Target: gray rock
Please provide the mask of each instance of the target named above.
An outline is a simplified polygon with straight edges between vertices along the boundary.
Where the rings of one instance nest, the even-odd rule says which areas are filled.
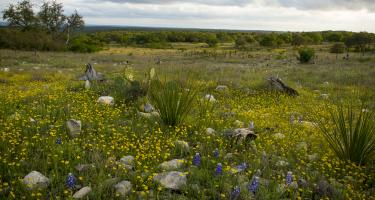
[[[80,189],[80,190],[74,193],[73,198],[76,199],[81,199],[85,197],[92,191],[91,187],[87,186]]]
[[[209,100],[208,101],[213,103],[217,101],[216,100],[213,95],[209,94],[206,94],[205,96],[205,100]]]
[[[228,89],[229,88],[225,85],[218,85],[215,90],[219,91],[223,91]]]
[[[207,127],[206,132],[208,135],[212,135],[215,134],[215,130],[212,128],[208,128]]]
[[[186,185],[187,179],[186,174],[176,171],[172,171],[170,172],[166,172],[160,173],[153,177],[153,180],[159,183],[164,187],[170,189],[176,190],[180,190],[181,188],[182,187]]]
[[[124,166],[128,169],[133,169],[135,164],[135,158],[133,156],[129,155],[127,156],[125,156],[120,159],[120,163],[124,165],[126,165]]]
[[[86,171],[90,169],[96,167],[92,164],[79,164],[75,166],[75,169],[80,172]]]
[[[81,121],[79,120],[71,119],[66,122],[66,123],[68,130],[68,134],[72,137],[76,137],[80,135],[81,129],[82,128]]]
[[[98,98],[98,103],[106,105],[114,105],[114,98],[110,96],[102,96]]]
[[[185,162],[186,164],[186,160],[184,159],[174,159],[172,160],[163,162],[159,167],[163,170],[167,170],[167,171],[171,170],[175,170],[181,168],[184,164]]]
[[[154,107],[149,103],[148,103],[144,105],[144,110],[146,113],[150,113],[154,111]]]
[[[91,86],[90,82],[91,81],[87,80],[85,82],[85,89],[89,90]]]
[[[41,188],[41,189],[45,188],[49,185],[50,181],[49,179],[39,172],[37,171],[32,171],[24,177],[23,182],[29,189],[37,189]]]
[[[189,144],[186,142],[181,140],[177,140],[175,143],[176,148],[178,148],[185,152],[189,152],[190,150]]]
[[[125,180],[120,182],[115,185],[114,184],[114,189],[115,187],[117,194],[118,192],[121,196],[125,196],[130,193],[132,189],[132,185],[131,182]]]

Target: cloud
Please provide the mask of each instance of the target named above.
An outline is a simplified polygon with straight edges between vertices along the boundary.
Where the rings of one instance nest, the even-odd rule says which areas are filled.
[[[208,5],[231,6],[238,6],[240,7],[248,5],[255,5],[268,6],[281,7],[294,8],[304,10],[319,10],[317,9],[332,10],[338,9],[355,10],[366,9],[370,11],[375,11],[375,0],[95,0],[98,1],[107,1],[117,3],[143,4],[163,5],[172,4],[181,4],[185,3],[198,4]]]

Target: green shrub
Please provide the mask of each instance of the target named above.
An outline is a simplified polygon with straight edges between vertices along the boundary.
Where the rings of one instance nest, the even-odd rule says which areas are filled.
[[[300,48],[298,52],[299,54],[298,60],[302,63],[307,63],[314,57],[315,53],[314,49],[313,48],[303,47],[305,48]]]
[[[196,93],[190,89],[186,89],[182,87],[180,83],[176,81],[170,81],[163,83],[158,80],[153,80],[150,85],[149,94],[149,100],[154,106],[156,110],[160,115],[160,117],[164,124],[174,126],[182,122],[190,111],[192,107],[194,99],[195,99]]]
[[[72,40],[70,45],[69,46],[69,50],[74,51],[72,52],[91,53],[96,52],[101,50],[103,45],[102,44],[101,42],[97,40],[86,35],[82,35],[77,37]]]
[[[330,52],[333,53],[339,54],[340,53],[344,53],[346,47],[344,43],[336,43],[331,47]]]
[[[319,126],[325,138],[334,152],[340,159],[347,160],[351,161],[357,164],[364,164],[373,160],[375,152],[375,120],[374,113],[366,110],[355,112],[351,106],[344,110],[343,106],[338,106],[335,110],[331,111],[330,119],[333,124],[333,129],[327,128],[327,124],[320,122]]]

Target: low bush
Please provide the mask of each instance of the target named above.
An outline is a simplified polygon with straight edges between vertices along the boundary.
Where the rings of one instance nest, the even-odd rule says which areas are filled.
[[[298,52],[299,54],[298,60],[302,63],[307,63],[314,57],[315,53],[315,52],[313,48],[303,47],[304,48],[300,48]]]

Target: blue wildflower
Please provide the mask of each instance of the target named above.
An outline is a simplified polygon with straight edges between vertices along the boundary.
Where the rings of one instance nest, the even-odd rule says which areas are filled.
[[[250,183],[248,187],[249,191],[253,193],[254,194],[255,194],[259,186],[259,178],[258,176],[254,176],[251,183]]]
[[[66,182],[67,187],[71,188],[75,188],[74,187],[76,183],[76,177],[71,173],[69,173],[67,177]]]
[[[245,163],[242,163],[234,168],[238,169],[237,170],[237,172],[241,172],[247,169],[248,167],[247,163],[243,162]]]
[[[252,130],[254,130],[254,122],[251,121],[249,125],[249,129]]]
[[[222,169],[223,171],[222,167],[222,164],[220,163],[218,163],[215,171],[215,174],[218,175],[222,174]]]
[[[57,138],[56,140],[56,144],[60,144],[58,145],[62,144],[62,142],[61,138]]]
[[[236,186],[233,190],[230,195],[230,200],[235,200],[239,197],[240,193],[240,187],[238,186]]]
[[[217,147],[213,153],[214,157],[217,158],[219,157],[219,151]]]
[[[200,166],[201,162],[201,157],[199,153],[196,153],[194,157],[193,156],[192,164],[196,166]]]
[[[293,178],[292,173],[291,171],[288,171],[286,177],[286,184],[289,185],[293,182]]]

